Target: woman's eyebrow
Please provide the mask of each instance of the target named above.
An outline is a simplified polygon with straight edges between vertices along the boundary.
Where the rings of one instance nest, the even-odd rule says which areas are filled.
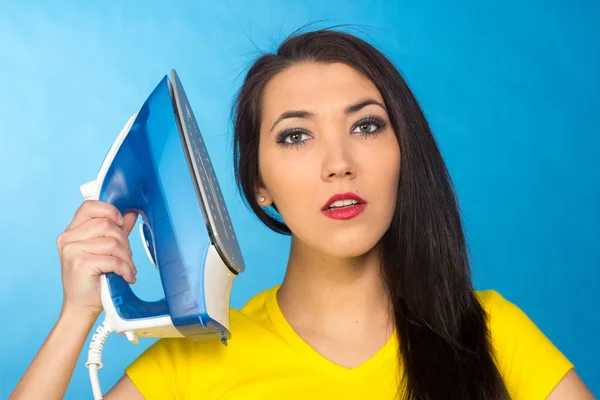
[[[387,112],[386,107],[376,100],[371,98],[365,98],[356,103],[349,106],[345,109],[345,114],[349,114],[354,113],[369,105],[376,105],[380,107]],[[302,110],[290,110],[292,111],[287,111],[281,114],[277,120],[273,124],[270,130],[272,132],[275,126],[280,122],[285,119],[290,118],[313,118],[314,114],[308,111]]]
[[[313,118],[314,114],[310,112],[302,110],[296,110],[292,111],[287,111],[281,114],[277,120],[276,120],[269,131],[273,131],[274,128],[276,124],[277,124],[283,120],[289,118]]]
[[[380,107],[387,112],[387,110],[384,105],[374,99],[370,98],[365,98],[354,104],[347,107],[345,111],[346,114],[348,114],[356,112],[369,105],[376,105]]]

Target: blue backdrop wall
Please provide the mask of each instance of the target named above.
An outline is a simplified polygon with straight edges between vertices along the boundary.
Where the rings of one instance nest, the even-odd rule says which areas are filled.
[[[55,242],[82,201],[78,185],[93,179],[108,148],[130,115],[135,112],[162,77],[174,67],[179,73],[205,137],[247,264],[247,271],[235,281],[231,306],[240,307],[254,294],[282,280],[290,240],[268,231],[243,205],[233,183],[229,110],[246,68],[261,50],[272,50],[290,32],[307,23],[323,20],[314,27],[345,23],[360,24],[363,37],[381,49],[399,67],[419,99],[437,137],[458,191],[473,260],[475,285],[480,289],[494,288],[523,309],[576,366],[580,375],[596,395],[600,395],[599,291],[600,287],[600,170],[597,156],[600,144],[597,119],[600,102],[599,2],[538,1],[464,2],[430,1],[285,1],[93,2],[3,2],[0,6],[0,195],[0,322],[0,398],[7,398],[54,324],[60,310],[62,294],[59,260]],[[99,372],[105,392],[118,380],[124,368],[152,342],[133,345],[120,335],[108,338],[103,357],[106,366]],[[158,276],[146,258],[138,240],[133,240],[134,259],[139,271],[135,292],[147,299],[158,299]],[[92,396],[83,351],[66,396],[67,400]]]

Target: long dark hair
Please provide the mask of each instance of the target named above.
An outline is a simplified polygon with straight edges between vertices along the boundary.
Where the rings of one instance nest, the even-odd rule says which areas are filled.
[[[234,132],[234,162],[237,184],[247,204],[267,226],[278,233],[292,234],[284,222],[258,205],[255,192],[259,178],[258,161],[259,135],[263,92],[266,84],[273,76],[290,66],[303,61],[326,63],[340,62],[352,67],[370,79],[379,90],[386,104],[391,123],[397,135],[402,154],[400,179],[395,212],[391,226],[382,238],[381,265],[386,287],[393,309],[403,375],[399,377],[399,389],[406,387],[404,398],[409,400],[424,399],[505,399],[509,396],[494,359],[487,323],[487,316],[473,290],[466,244],[454,189],[449,174],[422,110],[401,74],[383,54],[366,42],[351,34],[330,29],[323,29],[301,34],[293,34],[282,43],[275,54],[264,54],[255,61],[248,71],[233,108]]]

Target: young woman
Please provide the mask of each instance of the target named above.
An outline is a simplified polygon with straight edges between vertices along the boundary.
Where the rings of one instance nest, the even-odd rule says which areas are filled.
[[[494,291],[474,291],[457,203],[448,172],[421,109],[399,72],[378,50],[354,36],[332,30],[321,30],[293,36],[283,43],[275,54],[264,54],[250,68],[237,99],[235,110],[235,164],[237,181],[249,206],[269,228],[291,236],[291,249],[284,282],[255,296],[243,309],[231,313],[232,338],[226,348],[219,342],[194,342],[183,339],[158,340],[125,370],[125,375],[104,398],[109,399],[499,399],[589,399],[593,397],[573,370],[573,365],[518,308]],[[112,270],[133,283],[135,272],[127,238],[136,221],[136,214],[121,215],[109,204],[86,201],[57,241],[62,263],[64,302],[60,318],[11,398],[62,398],[85,339],[101,310],[98,274]]]

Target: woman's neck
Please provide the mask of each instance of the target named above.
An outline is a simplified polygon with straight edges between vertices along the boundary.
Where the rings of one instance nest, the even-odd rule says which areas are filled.
[[[294,328],[304,329],[317,326],[322,330],[332,334],[346,333],[350,327],[354,332],[366,334],[373,331],[392,330],[392,316],[391,305],[385,291],[380,271],[378,249],[373,249],[360,257],[344,258],[336,258],[321,254],[309,248],[296,237],[292,237],[292,244],[286,274],[277,296],[278,303],[285,317]]]

